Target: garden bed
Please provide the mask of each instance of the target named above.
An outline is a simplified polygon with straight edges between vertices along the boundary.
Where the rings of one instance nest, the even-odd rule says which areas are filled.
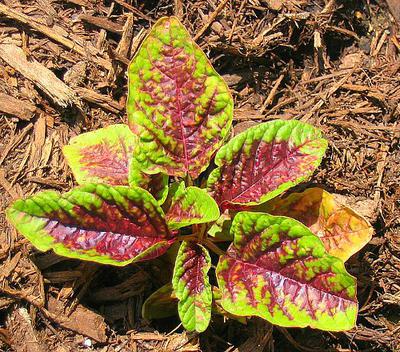
[[[398,351],[400,347],[400,124],[400,32],[396,18],[400,12],[395,2],[352,1],[326,1],[288,0],[198,1],[169,0],[151,1],[38,0],[34,1],[7,0],[0,4],[0,318],[0,351],[15,351],[142,351]],[[28,196],[45,189],[68,190],[76,184],[60,150],[73,136],[126,120],[127,66],[150,26],[159,18],[168,15],[179,17],[231,89],[235,101],[234,124],[240,129],[274,119],[295,119],[307,122],[321,129],[329,141],[329,150],[309,184],[318,185],[335,194],[369,220],[374,226],[375,234],[369,244],[346,263],[347,270],[358,279],[359,316],[356,328],[340,334],[308,329],[286,329],[274,327],[259,319],[252,319],[246,325],[214,316],[208,330],[200,335],[184,332],[177,317],[149,322],[141,317],[141,305],[151,293],[169,280],[164,258],[119,268],[60,257],[51,252],[40,253],[5,221],[4,211],[14,199]]]

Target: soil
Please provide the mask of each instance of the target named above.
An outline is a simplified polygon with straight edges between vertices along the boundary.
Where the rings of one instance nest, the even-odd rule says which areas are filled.
[[[4,0],[0,5],[0,351],[100,351],[104,352],[145,351],[400,351],[400,345],[400,123],[400,35],[399,28],[400,10],[396,1],[353,0],[245,0],[241,1],[193,0],[126,1],[66,0]],[[371,221],[375,230],[372,241],[346,263],[348,271],[357,277],[360,310],[356,327],[349,332],[333,333],[309,329],[283,329],[253,318],[246,325],[234,320],[215,316],[209,329],[201,335],[185,332],[176,318],[148,322],[141,317],[141,307],[146,298],[169,279],[163,270],[163,259],[117,268],[58,257],[51,252],[41,253],[7,224],[3,211],[16,198],[25,197],[44,189],[68,190],[76,184],[60,150],[71,137],[81,133],[126,120],[127,66],[151,24],[161,16],[174,14],[180,18],[231,88],[235,101],[235,123],[246,121],[249,125],[275,119],[296,119],[309,122],[322,130],[330,142],[329,150],[311,182],[343,196]]]

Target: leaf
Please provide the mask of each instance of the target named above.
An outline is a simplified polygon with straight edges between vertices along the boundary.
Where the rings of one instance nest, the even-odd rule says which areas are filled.
[[[231,230],[234,236],[234,241],[228,249],[226,255],[220,257],[216,272],[219,286],[222,292],[222,307],[230,313],[241,316],[259,316],[274,324],[289,327],[310,327],[324,330],[337,331],[351,329],[355,324],[358,306],[356,296],[356,279],[346,272],[342,261],[326,253],[322,242],[302,224],[293,219],[260,213],[240,212],[235,216]]]
[[[100,184],[89,184],[74,189],[67,193],[61,195],[53,191],[45,191],[23,200],[17,200],[7,211],[8,220],[37,248],[42,251],[53,249],[55,253],[63,256],[107,264],[122,266],[138,261],[152,259],[164,253],[175,240],[166,225],[163,212],[152,195],[143,189],[137,187],[111,186]]]
[[[137,158],[132,158],[129,171],[129,186],[137,186],[143,188],[147,190],[158,200],[159,204],[163,204],[167,198],[168,192],[168,186],[169,178],[166,174],[161,173],[150,175],[143,172],[140,163],[135,159]]]
[[[221,305],[221,300],[222,296],[221,292],[219,288],[215,286],[212,286],[213,301],[212,304],[212,313],[218,314],[228,318],[236,320],[245,325],[247,321],[246,317],[233,315],[234,314],[229,313],[225,310],[223,308]]]
[[[176,296],[179,300],[178,307],[178,312],[183,325],[187,330],[201,332],[205,331],[209,324],[211,316],[212,292],[207,274],[211,266],[211,259],[207,250],[201,245],[192,242],[182,241],[176,261],[172,282]]]
[[[70,144],[63,147],[63,152],[76,180],[79,184],[96,183],[106,183],[112,185],[128,185],[128,171],[134,149],[137,143],[137,137],[132,133],[127,125],[123,124],[117,124],[79,135],[70,139]]]
[[[212,237],[213,237],[218,241],[233,241],[233,238],[231,232],[230,234],[230,229],[232,222],[232,215],[230,214],[227,211],[223,213],[209,229],[207,233]]]
[[[215,162],[218,167],[210,175],[208,181],[208,189],[212,196],[223,209],[230,208],[235,208],[235,205],[256,205],[273,198],[295,185],[308,179],[320,163],[327,146],[327,141],[323,139],[320,131],[310,125],[294,120],[290,121],[277,120],[253,126],[232,139],[217,152]]]
[[[194,179],[207,167],[215,151],[221,146],[231,127],[233,110],[233,101],[226,83],[215,71],[205,55],[176,17],[163,17],[155,23],[129,66],[129,90],[127,106],[129,126],[139,137],[141,146],[138,158],[149,174],[162,172],[172,176],[184,177],[187,173]]]
[[[371,240],[373,232],[373,228],[366,219],[349,208],[335,202],[334,196],[322,189],[318,188],[311,188],[299,193],[293,193],[285,198],[277,198],[270,201],[257,207],[270,214],[292,217],[306,225],[311,231],[321,239],[328,253],[345,261],[362,248]]]
[[[160,288],[147,298],[142,307],[142,318],[149,320],[166,318],[172,316],[174,316],[177,312],[177,303],[178,301],[175,295],[173,290],[172,283],[168,283]]]
[[[70,144],[63,147],[63,152],[76,180],[80,185],[91,183],[103,183],[113,185],[125,185],[138,186],[147,190],[155,196],[161,203],[165,200],[168,190],[168,176],[164,174],[148,175],[142,172],[141,164],[133,157],[138,144],[138,139],[136,135],[132,133],[128,126],[124,124],[116,124],[90,132],[84,133],[75,137],[70,140]]]
[[[208,223],[217,220],[220,214],[218,206],[213,199],[209,196],[205,190],[192,186],[185,188],[185,184],[182,182],[176,190],[172,197],[171,205],[166,215],[166,219],[168,224],[171,229],[177,229],[195,224]]]

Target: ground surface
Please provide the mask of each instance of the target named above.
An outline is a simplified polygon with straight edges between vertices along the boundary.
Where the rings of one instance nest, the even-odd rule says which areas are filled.
[[[385,1],[263,0],[225,1],[209,0],[192,1],[174,0],[147,1],[43,0],[29,1],[6,0],[0,4],[0,350],[7,351],[167,351],[400,351],[400,224],[399,219],[400,147],[400,34],[394,16],[400,15],[397,3],[390,0],[392,16]],[[329,151],[312,181],[333,192],[347,196],[373,224],[376,232],[370,244],[347,263],[348,270],[358,278],[360,311],[357,327],[346,333],[332,333],[310,330],[272,328],[260,320],[252,320],[247,326],[215,317],[210,328],[201,337],[185,333],[178,325],[177,319],[147,322],[141,318],[141,306],[144,299],[167,280],[161,269],[160,260],[119,269],[60,258],[51,253],[39,253],[6,223],[3,212],[13,199],[29,195],[43,189],[69,190],[75,183],[60,150],[73,135],[125,120],[126,66],[150,26],[158,17],[174,14],[179,16],[232,90],[236,104],[235,122],[252,121],[256,123],[276,118],[308,121],[323,130],[330,142]]]

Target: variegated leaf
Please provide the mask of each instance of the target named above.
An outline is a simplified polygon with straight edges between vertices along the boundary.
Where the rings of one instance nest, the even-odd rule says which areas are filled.
[[[172,196],[171,204],[166,216],[167,223],[171,229],[177,229],[195,224],[208,223],[217,220],[220,214],[218,206],[213,199],[209,196],[205,190],[191,186],[186,188],[182,181]]]
[[[179,250],[175,265],[172,283],[176,296],[179,300],[178,307],[178,311],[183,325],[187,330],[192,331],[203,332],[208,327],[211,316],[212,292],[207,274],[211,266],[211,259],[207,250],[202,245],[191,242],[183,241]]]
[[[210,174],[208,181],[208,190],[217,202],[223,209],[240,207],[240,205],[256,205],[273,198],[295,185],[308,179],[320,163],[327,146],[327,141],[322,137],[322,133],[311,125],[297,121],[276,120],[257,125],[248,129],[236,136],[218,151],[215,161],[218,167]]]
[[[102,184],[90,184],[73,189],[64,195],[53,191],[46,191],[39,193],[24,200],[17,200],[7,211],[8,219],[22,235],[32,242],[35,247],[42,251],[53,249],[57,254],[68,257],[121,266],[137,261],[152,259],[164,253],[175,240],[174,236],[170,232],[165,221],[163,211],[150,193],[143,189],[137,187],[109,186]]]
[[[302,224],[294,219],[261,213],[239,212],[234,219],[231,230],[235,238],[225,255],[221,256],[217,268],[217,280],[222,293],[222,307],[230,313],[241,316],[259,316],[274,324],[289,327],[309,327],[333,331],[347,330],[354,327],[356,320],[358,307],[356,293],[356,279],[346,272],[343,261],[327,254],[321,241]]]
[[[194,179],[207,167],[215,151],[221,146],[231,127],[233,108],[233,102],[228,87],[212,66],[203,52],[191,38],[188,32],[176,17],[163,17],[154,24],[129,66],[129,89],[127,110],[130,128],[139,136],[141,146],[138,160],[146,169],[149,174],[161,172],[173,176],[184,176],[188,174]]]

